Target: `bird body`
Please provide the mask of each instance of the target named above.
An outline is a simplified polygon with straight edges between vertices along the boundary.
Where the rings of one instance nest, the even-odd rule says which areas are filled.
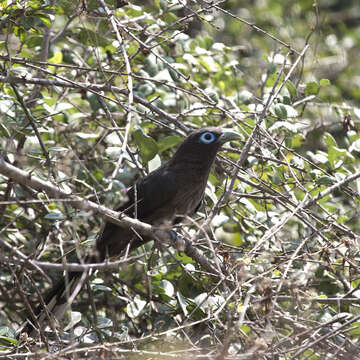
[[[218,151],[223,143],[239,137],[237,133],[216,128],[208,128],[195,131],[187,137],[170,160],[129,189],[127,202],[116,210],[134,218],[153,225],[158,225],[165,223],[179,222],[182,217],[192,214],[197,210],[203,197],[211,167]],[[130,229],[121,228],[113,223],[106,223],[98,237],[96,243],[99,258],[102,262],[107,256],[112,257],[118,255],[128,247],[129,252],[149,240],[149,238],[141,238]],[[205,135],[210,137],[204,141],[200,137]]]
[[[127,215],[153,225],[170,224],[176,219],[177,223],[181,217],[193,213],[200,204],[206,184],[207,178],[192,175],[188,179],[185,171],[180,169],[172,169],[170,164],[168,163],[153,172],[146,177],[129,190],[127,194],[128,198],[127,202],[115,210]],[[132,250],[152,239],[141,237],[130,229],[120,227],[111,223],[105,223],[97,239],[96,246],[100,260],[102,261],[107,257],[117,256],[129,246],[128,251]],[[187,191],[182,191],[185,183]]]
[[[129,189],[127,193],[127,201],[116,210],[123,214],[153,225],[172,224],[180,221],[184,217],[196,212],[201,203],[212,164],[219,149],[225,142],[238,139],[240,135],[232,131],[215,128],[206,128],[192,132],[183,142],[170,160],[159,168],[152,172]],[[103,226],[96,240],[96,256],[87,259],[87,261],[103,261],[107,258],[117,256],[135,249],[152,239],[148,237],[141,237],[131,229],[120,227],[112,223],[107,222]],[[57,284],[44,299],[45,303],[53,305],[47,309],[61,319],[65,309],[64,304],[69,305],[69,293],[74,298],[80,289],[75,283],[83,274],[78,272],[69,272],[68,277],[68,282],[63,281]],[[62,312],[55,308],[62,305]]]

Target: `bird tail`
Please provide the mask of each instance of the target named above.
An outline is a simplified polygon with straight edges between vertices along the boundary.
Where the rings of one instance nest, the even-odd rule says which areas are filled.
[[[46,325],[51,325],[49,326],[55,330],[57,322],[63,318],[65,313],[70,307],[89,275],[89,271],[82,272],[70,272],[62,278],[52,287],[47,291],[40,304],[28,319],[21,331],[21,334],[25,332],[33,337],[38,331],[40,331],[45,328]],[[85,264],[88,263],[96,262],[95,256],[87,256],[84,261]]]

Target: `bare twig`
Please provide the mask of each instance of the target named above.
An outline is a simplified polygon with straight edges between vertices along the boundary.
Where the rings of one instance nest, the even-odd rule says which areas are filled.
[[[115,224],[121,227],[131,228],[143,235],[150,236],[162,242],[167,242],[170,236],[168,231],[163,230],[116,212],[105,207],[75,195],[67,193],[49,182],[40,179],[23,170],[17,168],[6,162],[0,153],[0,172],[1,174],[10,178],[15,182],[22,184],[39,191],[43,191],[49,195],[59,198],[71,199],[74,207],[82,210],[91,211],[95,214],[97,214],[105,220]],[[218,275],[218,273],[210,263],[208,259],[192,246],[191,240],[184,238],[180,239],[185,242],[185,253],[191,257],[208,271],[209,273]]]

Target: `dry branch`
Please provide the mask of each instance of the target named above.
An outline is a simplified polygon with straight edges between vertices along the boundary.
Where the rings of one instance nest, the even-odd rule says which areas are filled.
[[[150,236],[163,243],[168,243],[170,235],[168,231],[155,227],[151,225],[123,215],[106,207],[72,194],[68,193],[51,183],[43,180],[27,172],[12,165],[5,161],[4,157],[0,153],[0,173],[5,176],[11,179],[16,183],[24,185],[41,192],[45,192],[47,195],[62,199],[70,199],[72,206],[80,210],[91,211],[94,215],[98,215],[108,222],[111,222],[121,227],[131,228],[140,234],[146,236]],[[210,261],[193,246],[191,240],[179,236],[179,240],[185,243],[184,252],[199,264],[207,271],[211,274],[223,277],[211,264]]]

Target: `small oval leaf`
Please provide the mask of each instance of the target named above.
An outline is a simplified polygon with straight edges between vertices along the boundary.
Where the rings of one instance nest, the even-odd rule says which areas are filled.
[[[158,152],[158,146],[154,139],[144,133],[143,129],[139,128],[136,128],[138,129],[134,131],[133,135],[136,145],[138,146],[141,158],[146,162],[147,162],[154,158],[155,156]]]
[[[305,92],[306,96],[313,95],[317,95],[320,89],[320,87],[318,83],[314,82],[308,82],[310,83],[306,84]]]
[[[167,136],[158,141],[158,142],[159,153],[163,153],[162,152],[177,145],[184,140],[182,138],[178,136]]]

